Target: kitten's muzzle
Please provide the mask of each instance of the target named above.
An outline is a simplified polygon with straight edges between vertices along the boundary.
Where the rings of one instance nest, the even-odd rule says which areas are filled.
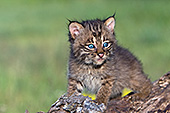
[[[104,53],[98,53],[98,55],[101,59],[104,55]]]

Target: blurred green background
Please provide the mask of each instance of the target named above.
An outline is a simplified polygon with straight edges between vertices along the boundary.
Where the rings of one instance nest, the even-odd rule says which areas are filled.
[[[145,0],[141,1],[137,0],[126,1],[102,0],[31,0],[12,0],[10,1],[0,0],[0,113],[23,113],[27,108],[32,113],[39,111],[45,111],[47,112],[51,104],[55,102],[60,96],[66,92],[67,82],[66,76],[67,70],[67,62],[69,50],[68,36],[67,38],[68,31],[67,27],[68,23],[67,19],[76,20],[94,19],[97,18],[104,19],[109,16],[113,15],[116,10],[116,33],[119,44],[129,49],[142,61],[145,71],[153,81],[157,79],[162,75],[170,70],[170,1],[166,0],[158,1]]]

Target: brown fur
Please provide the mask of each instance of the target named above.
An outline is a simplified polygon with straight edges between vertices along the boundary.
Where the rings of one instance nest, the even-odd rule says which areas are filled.
[[[127,50],[119,46],[115,38],[114,28],[115,24],[115,19],[113,15],[105,20],[88,20],[81,23],[77,22],[70,22],[69,27],[70,54],[68,72],[68,96],[71,96],[75,92],[82,92],[83,88],[87,88],[90,91],[96,94],[96,102],[101,103],[107,104],[109,98],[114,98],[120,96],[123,89],[126,88],[133,89],[131,90],[136,91],[136,98],[143,99],[149,95],[151,91],[151,86],[152,88],[151,82],[144,73],[141,64],[134,55]],[[94,45],[94,48],[89,48],[90,43]],[[104,46],[105,41],[108,44],[105,48]]]

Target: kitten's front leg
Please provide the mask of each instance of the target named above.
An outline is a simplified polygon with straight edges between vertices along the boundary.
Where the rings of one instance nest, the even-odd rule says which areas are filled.
[[[133,90],[138,92],[134,94],[132,98],[132,100],[143,100],[147,98],[150,94],[152,90],[152,84],[150,80],[145,78],[141,78],[143,77],[139,78],[143,80],[142,81],[138,81],[138,83],[136,83],[134,82],[138,80],[134,79],[136,80],[132,80],[133,86],[132,84],[132,89],[135,89]]]
[[[109,79],[104,80],[104,82],[103,82],[101,87],[98,91],[96,95],[96,99],[95,102],[96,100],[98,104],[105,103],[103,104],[107,105],[109,99],[112,92],[112,89],[114,80],[109,78]]]
[[[67,95],[68,97],[72,95],[73,93],[78,92],[76,93],[81,93],[83,89],[83,87],[82,83],[74,79],[70,78],[69,77],[68,82]]]

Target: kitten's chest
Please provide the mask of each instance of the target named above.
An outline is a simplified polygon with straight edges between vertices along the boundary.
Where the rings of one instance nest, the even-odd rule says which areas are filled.
[[[84,70],[83,70],[81,75],[79,76],[81,80],[80,80],[83,84],[86,89],[94,93],[96,93],[101,86],[102,85],[102,81],[103,79],[106,75],[105,71],[100,69],[97,70],[93,69],[86,69]]]
[[[101,78],[103,77],[97,76],[97,77],[94,75],[89,75],[91,74],[87,75],[86,76],[82,81],[83,84],[85,88],[93,93],[97,93],[98,90],[101,86],[102,82]]]
[[[111,71],[109,71],[109,69],[103,66],[103,67],[96,69],[92,67],[84,65],[70,65],[68,76],[72,78],[76,79],[76,80],[81,82],[85,88],[93,93],[96,93],[101,86],[104,78],[105,78],[110,75]]]

